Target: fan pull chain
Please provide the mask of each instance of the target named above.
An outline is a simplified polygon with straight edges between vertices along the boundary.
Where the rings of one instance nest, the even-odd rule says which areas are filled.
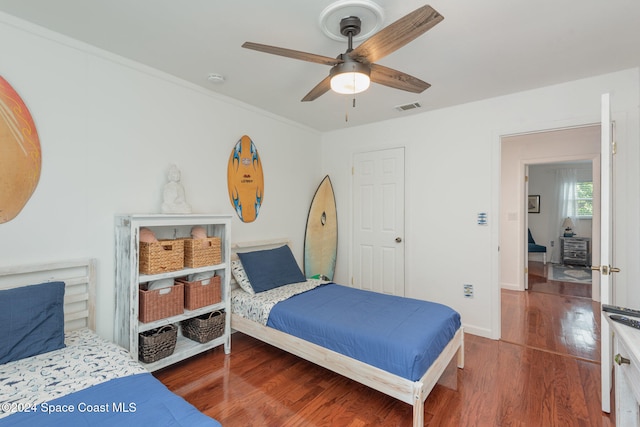
[[[356,84],[355,79],[355,75],[354,73],[353,80],[353,86],[354,90],[352,104],[352,108],[356,108],[356,95],[355,90]],[[348,122],[348,108],[346,104],[346,97],[345,99],[345,122]],[[349,49],[350,51],[351,49],[351,37],[349,37],[350,44]]]
[[[345,97],[345,122],[347,122],[349,121],[348,112],[349,110],[347,104],[347,100]],[[356,99],[355,94],[352,100],[352,108],[356,108]]]
[[[356,83],[355,73],[353,73],[353,89],[354,87],[353,99],[352,108],[355,108],[356,104],[356,95],[355,91]]]
[[[349,111],[347,101],[348,103],[346,96],[345,98],[345,122],[348,122],[349,116],[348,118],[348,113]]]

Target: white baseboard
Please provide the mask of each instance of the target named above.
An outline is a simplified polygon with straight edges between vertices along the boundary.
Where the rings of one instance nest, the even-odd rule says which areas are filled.
[[[528,261],[544,262],[544,258],[545,258],[543,253],[528,253]],[[547,264],[550,260],[549,254],[548,253],[546,258]]]
[[[511,290],[518,291],[522,290],[520,286],[518,284],[506,283],[502,282],[501,285],[501,289]]]
[[[464,332],[467,333],[478,336],[490,339],[495,339],[492,335],[492,331],[488,329],[466,324],[463,324]]]

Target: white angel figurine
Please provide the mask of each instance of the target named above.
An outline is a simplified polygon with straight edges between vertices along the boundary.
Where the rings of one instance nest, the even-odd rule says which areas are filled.
[[[191,213],[191,206],[186,201],[184,188],[180,182],[181,176],[180,171],[175,164],[172,164],[169,169],[168,174],[168,182],[164,185],[163,196],[162,213]]]

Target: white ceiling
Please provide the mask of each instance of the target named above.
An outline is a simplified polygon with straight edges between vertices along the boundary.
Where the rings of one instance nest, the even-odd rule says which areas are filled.
[[[0,0],[0,10],[23,19],[166,72],[206,88],[322,131],[326,131],[409,115],[415,113],[625,69],[640,66],[640,0],[432,0],[429,4],[444,16],[444,20],[425,34],[379,62],[383,65],[408,73],[433,85],[420,95],[373,84],[369,90],[357,96],[357,108],[351,108],[351,98],[329,92],[312,102],[300,102],[303,96],[329,73],[329,67],[240,48],[243,42],[250,41],[334,57],[346,50],[346,44],[331,39],[321,31],[319,15],[333,0],[5,0]],[[426,3],[416,0],[376,0],[384,12],[383,27]],[[423,108],[400,113],[393,107],[418,101]],[[206,80],[210,73],[221,73],[226,79],[224,84],[212,84]]]

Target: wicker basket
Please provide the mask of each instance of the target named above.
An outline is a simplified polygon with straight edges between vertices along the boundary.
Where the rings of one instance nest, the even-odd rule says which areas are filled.
[[[139,336],[139,347],[138,352],[139,360],[145,363],[151,363],[166,357],[174,353],[177,340],[177,326],[170,324],[162,327],[140,333]]]
[[[221,237],[210,237],[205,239],[185,239],[184,254],[184,266],[186,267],[193,268],[221,264]]]
[[[139,289],[139,320],[144,323],[151,322],[160,319],[182,314],[184,310],[184,284],[179,282],[175,282],[174,286],[149,291],[143,289]]]
[[[190,282],[185,279],[178,279],[179,282],[184,284],[184,307],[188,310],[193,310],[210,305],[218,303],[221,301],[221,276],[214,276],[209,279],[199,280]]]
[[[171,271],[179,270],[184,268],[184,240],[180,239],[174,240],[161,240],[157,242],[140,242],[139,255],[139,272],[143,274],[156,274]]]
[[[210,313],[193,318],[185,320],[181,322],[182,332],[183,336],[198,342],[203,343],[210,341],[223,335],[224,334],[226,313],[223,311],[215,311]]]

